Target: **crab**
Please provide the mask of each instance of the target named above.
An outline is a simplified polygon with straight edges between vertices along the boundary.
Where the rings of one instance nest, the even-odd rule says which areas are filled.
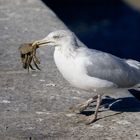
[[[38,70],[41,70],[38,65],[39,63],[40,65],[40,62],[38,58],[36,56],[36,49],[40,47],[39,46],[37,43],[33,42],[34,43],[25,43],[20,46],[19,49],[21,56],[21,61],[23,65],[24,70],[25,69],[28,69],[28,73],[29,72],[29,68],[32,68],[30,69],[35,70],[32,66],[31,62],[32,63],[33,62],[35,66]]]

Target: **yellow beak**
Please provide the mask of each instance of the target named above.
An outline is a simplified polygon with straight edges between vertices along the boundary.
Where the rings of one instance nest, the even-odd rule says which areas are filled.
[[[45,45],[49,43],[51,43],[51,41],[43,40],[36,40],[38,41],[34,41],[32,44],[32,46],[36,45],[40,46],[41,45]]]

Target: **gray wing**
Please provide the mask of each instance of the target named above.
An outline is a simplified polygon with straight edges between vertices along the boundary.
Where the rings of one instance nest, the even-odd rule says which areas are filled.
[[[138,69],[128,64],[126,59],[121,59],[110,54],[94,50],[87,50],[87,48],[85,52],[87,56],[88,54],[89,62],[87,66],[86,65],[87,73],[88,75],[94,77],[102,79],[107,80],[114,83],[120,87],[130,87],[135,86],[135,85],[140,83],[140,69]],[[138,63],[140,64],[139,61]]]

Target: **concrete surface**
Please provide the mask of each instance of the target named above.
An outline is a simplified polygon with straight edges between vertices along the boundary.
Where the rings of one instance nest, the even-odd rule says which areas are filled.
[[[78,115],[71,113],[68,109],[69,107],[87,99],[92,96],[91,93],[85,92],[72,87],[65,81],[57,70],[53,60],[53,48],[42,48],[37,52],[41,60],[41,71],[35,71],[28,73],[21,66],[19,55],[18,48],[21,43],[28,42],[45,37],[50,32],[57,29],[66,29],[65,25],[59,20],[53,12],[40,1],[34,0],[0,0],[0,140],[72,140],[133,140],[140,140],[140,112],[139,108],[133,110],[133,103],[131,103],[131,109],[127,109],[115,111],[108,110],[104,107],[99,114],[100,119],[96,122],[88,126],[78,120],[85,115]],[[94,108],[89,108],[86,114],[91,114]],[[132,99],[138,103],[132,96],[128,97]]]

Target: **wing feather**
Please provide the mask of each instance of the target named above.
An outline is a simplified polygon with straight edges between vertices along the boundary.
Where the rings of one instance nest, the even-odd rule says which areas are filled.
[[[84,51],[86,56],[88,53],[88,62],[85,62],[87,74],[92,77],[94,77],[98,78],[112,82],[120,87],[130,87],[134,86],[139,83],[140,83],[140,70],[136,69],[138,68],[132,67],[130,66],[125,59],[121,59],[110,54],[95,50],[85,48],[83,51]]]

